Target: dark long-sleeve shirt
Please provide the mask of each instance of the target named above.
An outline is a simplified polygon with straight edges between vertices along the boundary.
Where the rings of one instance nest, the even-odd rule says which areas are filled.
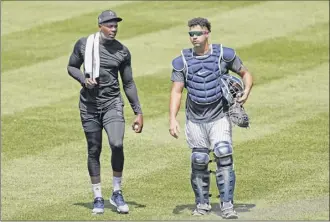
[[[80,109],[83,109],[95,112],[109,109],[118,105],[118,103],[124,103],[121,95],[118,77],[118,73],[120,73],[124,91],[135,114],[142,114],[136,87],[132,74],[131,61],[131,55],[127,47],[126,47],[117,40],[112,40],[112,41],[100,39],[99,54],[100,52],[100,66],[98,82],[97,86],[92,89],[84,88],[85,76],[80,69],[84,62],[85,48],[87,40],[87,37],[83,37],[78,40],[75,45],[72,53],[70,57],[67,69],[70,76],[79,82],[83,87],[80,92]]]

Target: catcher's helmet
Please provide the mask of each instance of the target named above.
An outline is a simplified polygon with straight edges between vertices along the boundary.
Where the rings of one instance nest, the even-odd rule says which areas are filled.
[[[226,74],[221,76],[221,85],[223,96],[225,97],[229,104],[233,104],[235,101],[235,99],[243,95],[244,91],[244,85],[242,81],[238,78],[234,76],[229,74]]]

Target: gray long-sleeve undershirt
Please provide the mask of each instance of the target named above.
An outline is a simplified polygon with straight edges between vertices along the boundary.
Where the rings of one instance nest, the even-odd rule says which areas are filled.
[[[85,37],[78,40],[75,45],[72,53],[70,57],[67,69],[69,75],[77,81],[83,86],[80,96],[81,107],[89,108],[91,107],[102,110],[106,109],[113,104],[114,101],[118,101],[123,102],[121,97],[118,76],[118,71],[120,74],[124,91],[127,98],[135,114],[142,114],[142,112],[138,97],[136,85],[132,76],[131,57],[129,50],[117,40],[109,41],[100,40],[100,74],[98,80],[98,85],[92,89],[84,88],[85,76],[80,69],[82,64],[84,63],[84,59],[85,47],[87,38]]]

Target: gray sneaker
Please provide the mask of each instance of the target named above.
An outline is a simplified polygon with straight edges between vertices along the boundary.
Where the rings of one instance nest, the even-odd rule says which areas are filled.
[[[238,219],[238,215],[236,211],[235,212],[233,204],[229,203],[229,205],[227,202],[226,206],[223,206],[220,202],[221,216],[225,219]]]
[[[211,209],[211,205],[206,203],[204,204],[200,204],[199,202],[196,206],[196,208],[192,213],[193,216],[199,216],[207,214]]]
[[[92,209],[92,214],[103,214],[104,212],[104,199],[102,197],[98,197],[94,199],[93,210]]]
[[[110,199],[109,200],[112,205],[116,207],[118,212],[121,213],[127,213],[129,212],[129,208],[125,201],[124,200],[121,189],[117,191],[113,192],[113,193]]]

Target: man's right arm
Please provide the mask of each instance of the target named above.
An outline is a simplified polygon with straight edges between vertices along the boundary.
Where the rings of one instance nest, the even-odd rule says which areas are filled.
[[[185,67],[181,56],[175,58],[172,62],[172,66],[173,68],[171,77],[172,85],[170,100],[170,120],[172,120],[176,119],[177,114],[180,108],[182,93],[184,86],[185,77],[184,73],[185,71]]]
[[[83,63],[84,60],[82,52],[83,44],[83,43],[82,39],[79,39],[76,43],[73,50],[72,54],[71,54],[67,68],[68,74],[73,78],[76,80],[83,86],[85,82],[85,77],[80,68]]]
[[[173,137],[177,139],[179,136],[180,131],[180,127],[176,117],[180,108],[182,93],[184,86],[184,82],[173,82],[172,85],[171,95],[170,99],[169,116],[169,132]]]
[[[173,82],[172,85],[170,100],[169,114],[170,120],[175,120],[178,112],[180,108],[181,102],[182,92],[184,87],[184,83],[182,82]]]
[[[184,86],[184,67],[182,59],[179,57],[175,58],[172,63],[173,67],[172,76],[171,78],[172,82],[172,86],[170,99],[169,112],[170,125],[169,130],[170,134],[175,138],[178,138],[180,130],[179,124],[177,120],[176,121],[176,117],[180,108],[182,93]]]

